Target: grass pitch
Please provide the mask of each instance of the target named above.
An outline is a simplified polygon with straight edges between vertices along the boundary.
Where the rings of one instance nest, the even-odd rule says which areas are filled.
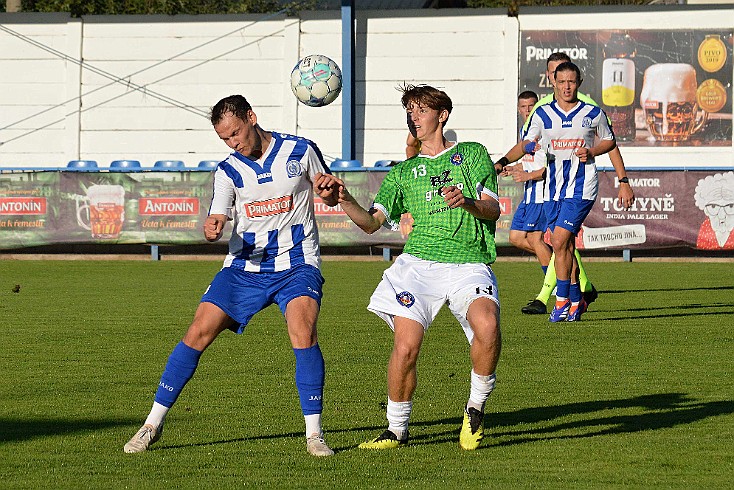
[[[542,279],[536,263],[499,262],[495,266],[502,303],[503,348],[496,389],[487,406],[488,435],[479,450],[465,453],[457,446],[462,407],[468,395],[470,366],[465,338],[451,314],[444,310],[428,332],[421,355],[409,446],[388,452],[362,451],[355,446],[385,429],[385,370],[392,342],[389,328],[364,308],[387,262],[324,262],[325,298],[319,323],[319,339],[327,364],[324,423],[335,457],[317,459],[307,455],[293,375],[294,362],[283,319],[275,306],[258,314],[241,337],[226,331],[205,353],[198,370],[169,415],[162,440],[144,454],[124,455],[122,446],[144,421],[167,356],[186,330],[204,288],[219,268],[220,262],[153,262],[1,261],[0,266],[0,480],[3,488],[167,488],[179,487],[379,488],[530,488],[728,488],[734,476],[734,276],[731,263],[588,263],[587,271],[601,293],[580,324],[549,324],[546,317],[520,315],[519,308],[532,298]]]

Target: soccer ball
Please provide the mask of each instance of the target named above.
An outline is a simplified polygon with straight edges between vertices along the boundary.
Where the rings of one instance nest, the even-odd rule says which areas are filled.
[[[321,107],[329,104],[337,98],[342,88],[342,74],[338,65],[328,57],[321,55],[311,55],[305,57],[298,62],[291,72],[291,88],[297,99],[304,104],[313,107]]]

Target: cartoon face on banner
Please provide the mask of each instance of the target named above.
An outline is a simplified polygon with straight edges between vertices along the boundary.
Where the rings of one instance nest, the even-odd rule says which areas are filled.
[[[697,242],[697,249],[734,249],[734,172],[707,176],[699,181],[695,191],[695,198],[696,206],[704,212],[707,218],[701,225]]]

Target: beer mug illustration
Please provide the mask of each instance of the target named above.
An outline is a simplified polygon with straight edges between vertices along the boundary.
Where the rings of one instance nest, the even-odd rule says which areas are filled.
[[[92,185],[87,190],[87,195],[77,200],[77,221],[79,226],[90,231],[93,238],[114,239],[118,238],[121,232],[125,216],[124,207],[124,188],[120,185]]]
[[[665,141],[678,142],[687,140],[704,126],[708,117],[708,112],[699,109],[696,94],[698,88],[695,69],[690,64],[676,63],[663,63],[650,66],[645,72],[640,98],[640,104],[643,109],[647,127],[654,138],[658,141]]]

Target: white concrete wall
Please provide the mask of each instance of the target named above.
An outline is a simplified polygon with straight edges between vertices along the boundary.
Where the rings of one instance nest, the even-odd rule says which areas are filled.
[[[339,12],[303,12],[300,18],[264,16],[93,16],[78,20],[63,14],[0,14],[0,167],[64,167],[69,159],[96,159],[102,167],[115,159],[137,159],[147,168],[160,159],[180,159],[193,167],[201,160],[223,158],[229,151],[212,130],[205,113],[221,97],[240,92],[251,101],[263,128],[295,133],[315,140],[328,160],[341,157],[341,98],[326,108],[310,108],[297,103],[289,89],[289,74],[299,57],[314,53],[325,54],[341,64],[341,21]],[[734,17],[729,6],[649,15],[635,11],[574,13],[566,10],[534,11],[512,19],[499,10],[358,11],[356,35],[356,156],[368,166],[378,159],[402,159],[406,134],[404,113],[395,87],[402,82],[431,84],[447,90],[455,105],[447,129],[455,132],[459,140],[476,140],[485,144],[494,156],[500,156],[515,142],[515,96],[517,91],[520,29],[699,28],[734,28]],[[678,162],[700,160],[734,166],[734,151],[731,147],[690,149],[626,148],[624,153],[628,166],[643,165],[652,157]],[[82,58],[89,68],[82,70],[77,62]]]

